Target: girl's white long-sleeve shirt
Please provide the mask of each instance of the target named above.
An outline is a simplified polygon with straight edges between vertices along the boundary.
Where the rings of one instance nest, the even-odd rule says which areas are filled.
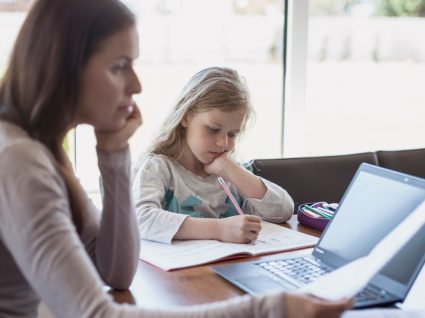
[[[135,168],[135,174],[132,186],[132,192],[135,203],[137,219],[141,238],[169,244],[187,216],[206,218],[219,218],[237,215],[238,213],[221,187],[216,176],[201,177],[194,174],[185,168],[175,160],[162,155],[158,155],[149,153],[143,156]],[[276,222],[284,222],[290,219],[293,213],[294,205],[293,201],[285,189],[267,180],[261,179],[267,189],[263,199],[248,198],[243,196],[234,185],[228,182],[226,183],[238,203],[246,214],[256,215],[267,221]]]

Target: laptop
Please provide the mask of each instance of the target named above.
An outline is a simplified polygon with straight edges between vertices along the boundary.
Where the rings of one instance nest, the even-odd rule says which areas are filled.
[[[362,162],[349,185],[332,220],[328,224],[312,253],[271,256],[260,260],[231,264],[210,266],[216,273],[248,293],[255,294],[276,290],[295,290],[313,281],[318,277],[369,253],[373,247],[418,206],[425,198],[425,179],[423,179]],[[425,225],[416,234],[369,283],[354,299],[354,308],[360,308],[392,304],[403,301],[425,260]]]

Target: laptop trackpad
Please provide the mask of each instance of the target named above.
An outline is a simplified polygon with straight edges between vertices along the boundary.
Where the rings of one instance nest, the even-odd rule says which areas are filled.
[[[266,276],[255,276],[251,277],[243,278],[235,280],[239,283],[239,284],[250,290],[254,293],[260,293],[273,290],[280,290],[280,291],[289,289],[286,287],[288,286],[283,286],[283,285]]]

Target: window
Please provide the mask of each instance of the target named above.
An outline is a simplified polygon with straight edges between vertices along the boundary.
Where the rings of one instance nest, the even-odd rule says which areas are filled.
[[[347,0],[297,0],[297,14],[305,17],[305,29],[301,28],[301,32],[294,31],[299,42],[305,42],[309,47],[304,62],[294,61],[294,72],[298,72],[299,86],[292,89],[292,95],[298,96],[297,103],[287,103],[284,155],[291,156],[326,155],[359,152],[364,151],[417,148],[425,146],[425,125],[423,125],[425,92],[422,88],[425,78],[425,45],[422,40],[425,35],[425,1]]]
[[[5,67],[14,43],[18,32],[26,15],[26,11],[29,9],[30,1],[4,0],[0,0],[0,40],[1,38],[0,47],[0,76],[4,73]]]

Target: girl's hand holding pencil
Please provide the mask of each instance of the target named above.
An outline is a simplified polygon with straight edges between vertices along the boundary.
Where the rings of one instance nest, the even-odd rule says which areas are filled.
[[[241,215],[222,219],[219,221],[223,224],[219,228],[222,230],[220,235],[222,241],[238,243],[249,243],[257,239],[259,233],[261,229],[261,220],[259,217],[250,215],[245,215],[223,179],[224,178],[219,177],[218,180],[223,190],[226,194],[237,212]]]
[[[261,229],[261,220],[258,216],[248,215],[238,216],[240,215],[219,219],[218,224],[217,229],[219,240],[222,241],[236,243],[249,243],[256,240]]]

